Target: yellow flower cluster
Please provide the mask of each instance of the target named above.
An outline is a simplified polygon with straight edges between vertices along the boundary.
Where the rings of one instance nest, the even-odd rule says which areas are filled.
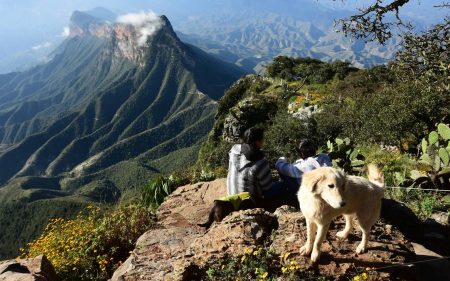
[[[146,208],[134,206],[119,208],[102,212],[98,207],[90,205],[73,219],[54,218],[50,220],[41,236],[27,244],[26,249],[20,249],[20,258],[31,258],[43,254],[50,260],[61,279],[66,280],[72,280],[75,276],[77,280],[88,280],[107,279],[108,275],[120,264],[119,260],[125,257],[117,257],[118,249],[127,243],[133,245],[134,241],[151,225],[151,219]]]
[[[352,280],[355,281],[360,281],[367,280],[369,276],[368,272],[374,269],[369,268],[365,268],[365,271],[358,275],[354,276]]]
[[[44,253],[51,262],[57,272],[72,270],[77,270],[79,263],[84,259],[85,253],[78,250],[89,248],[90,239],[95,228],[93,217],[97,215],[99,211],[98,207],[88,206],[90,215],[86,218],[84,215],[80,214],[73,220],[67,220],[60,218],[51,219],[45,229],[42,235],[36,240],[27,244],[28,250],[21,249],[22,258],[33,257]]]
[[[289,261],[288,258],[291,254],[290,252],[287,252],[280,255],[281,264],[284,266],[281,269],[281,270],[283,274],[291,273],[295,273],[295,272],[300,270],[301,268],[301,266],[297,261],[293,260]]]

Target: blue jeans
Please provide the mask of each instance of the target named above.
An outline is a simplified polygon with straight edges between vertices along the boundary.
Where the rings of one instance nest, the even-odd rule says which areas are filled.
[[[295,196],[297,193],[299,189],[300,183],[298,179],[283,175],[280,174],[280,180],[272,183],[272,185],[270,189],[264,192],[264,195],[263,193],[265,199],[269,199],[274,198],[280,196]]]

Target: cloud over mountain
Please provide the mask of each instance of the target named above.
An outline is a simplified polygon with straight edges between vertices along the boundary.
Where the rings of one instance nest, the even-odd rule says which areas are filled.
[[[129,24],[134,26],[139,33],[138,43],[141,47],[147,41],[148,37],[152,36],[154,33],[160,29],[163,23],[158,15],[152,11],[146,12],[141,11],[137,13],[131,13],[118,16],[116,21],[119,23]]]

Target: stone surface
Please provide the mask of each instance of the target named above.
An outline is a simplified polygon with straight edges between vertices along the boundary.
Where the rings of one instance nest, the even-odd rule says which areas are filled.
[[[138,239],[136,247],[129,258],[114,274],[111,280],[179,280],[183,278],[184,270],[188,265],[188,248],[195,239],[206,232],[204,228],[198,227],[197,224],[205,221],[214,200],[222,196],[226,195],[226,183],[225,179],[221,179],[210,182],[184,186],[179,188],[168,197],[161,205],[157,212],[158,227],[147,232]]]
[[[41,255],[31,259],[22,259],[5,261],[0,263],[0,281],[54,281],[59,280],[54,269],[52,265],[45,256]]]
[[[193,255],[192,259],[198,265],[203,265],[210,260],[217,260],[226,256],[235,255],[243,255],[246,248],[254,248],[263,243],[277,226],[277,218],[272,214],[267,212],[262,209],[254,209],[239,212],[235,212],[228,216],[219,224],[213,225],[204,235],[198,236],[189,248],[189,253]]]
[[[348,276],[344,275],[355,271],[355,267],[371,267],[379,268],[407,262],[414,259],[414,254],[413,247],[395,227],[391,226],[386,227],[382,222],[377,223],[372,229],[368,252],[358,255],[356,254],[355,250],[361,238],[361,232],[357,226],[347,240],[337,239],[336,232],[344,228],[345,223],[342,217],[335,220],[330,227],[327,237],[322,245],[322,254],[319,263],[313,267],[310,265],[309,258],[299,255],[300,247],[306,242],[306,220],[300,212],[293,212],[288,208],[284,206],[277,210],[279,227],[275,234],[272,245],[277,255],[284,255],[289,252],[289,259],[295,260],[304,268],[308,268],[327,276],[333,276],[340,280],[337,276],[342,276],[343,280],[348,280]],[[401,268],[398,270],[393,270],[377,272],[371,274],[372,280],[387,280],[390,278],[400,278],[397,280],[411,280],[411,274],[414,270],[405,273]]]
[[[297,209],[287,206],[279,207],[273,214],[261,209],[257,209],[235,212],[228,216],[220,223],[215,223],[207,230],[196,225],[205,221],[214,200],[226,194],[226,184],[225,179],[195,184],[181,187],[168,197],[158,210],[156,227],[140,237],[134,250],[129,258],[115,273],[111,280],[199,280],[201,266],[210,263],[215,263],[225,257],[242,256],[246,248],[255,249],[263,243],[279,255],[289,252],[289,259],[295,259],[311,275],[326,275],[331,280],[347,280],[354,275],[355,269],[368,267],[380,269],[370,273],[370,280],[432,280],[422,274],[435,277],[423,266],[403,266],[402,264],[417,260],[415,249],[411,243],[411,238],[424,237],[424,226],[406,206],[392,200],[384,200],[382,218],[372,229],[368,252],[360,255],[355,254],[355,250],[361,238],[360,230],[356,228],[346,241],[336,238],[336,232],[344,227],[343,217],[336,219],[332,224],[322,247],[322,256],[317,266],[311,266],[307,257],[302,257],[298,253],[306,238],[306,225],[304,217]],[[422,258],[428,255],[416,254]],[[404,236],[401,231],[409,234]]]
[[[431,215],[431,219],[433,219],[434,220],[440,224],[445,226],[449,226],[450,224],[450,213],[442,212],[438,212]]]

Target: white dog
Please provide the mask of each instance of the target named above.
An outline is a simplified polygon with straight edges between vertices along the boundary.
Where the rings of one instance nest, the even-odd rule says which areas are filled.
[[[344,215],[346,223],[345,228],[336,235],[341,238],[346,238],[352,230],[352,224],[353,216],[356,215],[362,232],[362,239],[355,252],[359,254],[366,251],[371,228],[379,218],[384,190],[384,177],[381,171],[374,165],[368,165],[368,172],[369,180],[361,177],[353,176],[347,176],[342,172],[336,169],[328,167],[319,168],[304,174],[298,196],[301,210],[305,217],[307,225],[307,240],[304,246],[299,250],[302,255],[311,255],[311,260],[314,264],[320,258],[320,248],[332,220],[339,215]]]

